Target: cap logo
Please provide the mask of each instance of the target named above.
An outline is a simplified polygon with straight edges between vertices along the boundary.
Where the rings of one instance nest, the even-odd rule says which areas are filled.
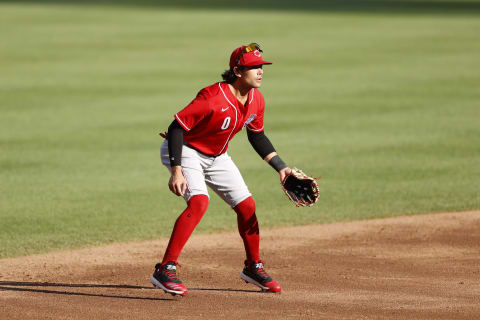
[[[261,57],[261,54],[259,50],[256,50],[253,52],[256,57]]]

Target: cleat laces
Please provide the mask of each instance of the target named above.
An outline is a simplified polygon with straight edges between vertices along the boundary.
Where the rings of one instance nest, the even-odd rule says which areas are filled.
[[[177,281],[178,281],[177,274],[177,266],[174,264],[167,264],[163,266],[163,272],[172,282]]]
[[[173,268],[171,267],[164,268],[164,270],[163,270],[167,277],[172,280],[178,280],[176,273],[176,267],[173,266]]]
[[[176,263],[172,263],[170,262],[164,265],[158,264],[155,266],[159,273],[159,274],[163,274],[164,279],[166,278],[169,279],[167,280],[172,282],[181,283],[181,282],[177,277],[176,271],[177,267],[177,266],[181,267],[181,265]]]
[[[263,266],[263,262],[261,261],[259,261],[254,264],[254,270],[257,275],[263,279],[265,279],[269,278],[269,276],[265,270]]]

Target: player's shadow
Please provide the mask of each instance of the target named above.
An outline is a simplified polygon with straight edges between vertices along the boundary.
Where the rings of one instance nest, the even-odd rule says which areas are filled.
[[[240,289],[236,289],[226,288],[228,289],[222,288],[188,288],[189,291],[204,291],[223,292],[235,292],[254,293],[264,293],[260,290],[256,290]]]
[[[51,294],[61,295],[84,296],[92,297],[113,298],[119,299],[140,300],[167,301],[171,301],[172,299],[157,298],[151,297],[130,296],[95,293],[90,293],[60,290],[43,289],[46,288],[52,287],[75,288],[98,288],[121,289],[126,289],[149,290],[155,288],[149,287],[127,285],[116,285],[94,284],[72,284],[60,283],[38,282],[30,282],[8,281],[0,281],[0,290],[13,291],[29,292]]]
[[[157,289],[150,287],[127,285],[92,284],[72,284],[60,283],[38,282],[1,281],[0,282],[0,290],[11,291],[29,292],[62,295],[83,296],[96,297],[121,299],[138,300],[167,301],[172,301],[172,299],[133,296],[92,293],[58,290],[43,289],[46,287],[83,288],[96,288],[119,289],[153,290]],[[191,288],[190,291],[212,291],[235,292],[246,292],[251,293],[262,292],[255,290],[227,289],[215,288]]]

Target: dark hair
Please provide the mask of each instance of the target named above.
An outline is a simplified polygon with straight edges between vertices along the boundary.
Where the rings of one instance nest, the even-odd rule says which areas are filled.
[[[229,84],[230,84],[234,83],[237,78],[233,70],[233,68],[232,68],[224,71],[221,75],[224,81],[225,81]]]

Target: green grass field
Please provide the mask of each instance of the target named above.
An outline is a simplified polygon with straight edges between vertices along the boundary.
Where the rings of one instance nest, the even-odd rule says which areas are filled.
[[[220,73],[226,68],[230,52],[238,45],[256,41],[263,46],[265,59],[274,61],[274,66],[266,66],[262,91],[267,101],[266,132],[284,160],[310,174],[322,176],[320,202],[312,208],[294,208],[281,191],[277,174],[259,158],[249,145],[244,132],[238,134],[229,149],[256,200],[261,227],[306,224],[432,212],[480,209],[480,53],[480,1],[369,1],[363,6],[357,2],[294,2],[261,2],[254,11],[246,5],[229,8],[228,2],[209,1],[202,7],[192,0],[163,4],[103,1],[99,6],[91,2],[61,1],[0,2],[0,258],[121,241],[166,237],[185,202],[167,191],[168,172],[159,161],[160,131],[167,129],[174,113],[188,103],[200,88],[220,80]],[[212,192],[211,206],[196,231],[205,233],[236,229],[235,213]]]

